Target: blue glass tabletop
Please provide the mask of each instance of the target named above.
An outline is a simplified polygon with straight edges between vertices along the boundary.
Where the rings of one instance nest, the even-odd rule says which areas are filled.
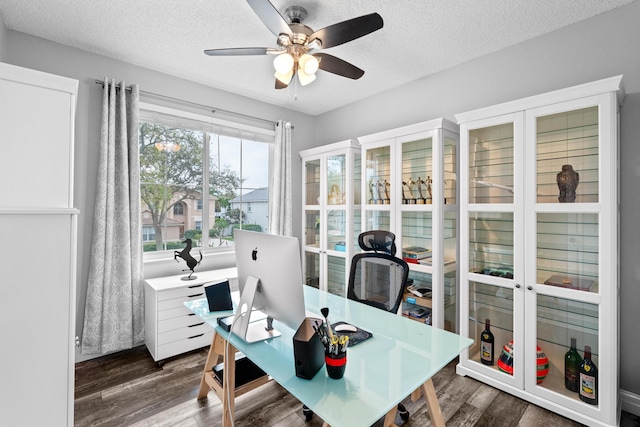
[[[347,362],[344,377],[337,380],[328,377],[324,366],[310,381],[296,376],[293,351],[293,336],[295,331],[275,321],[274,326],[283,334],[279,337],[249,344],[232,334],[230,342],[281,385],[332,427],[349,426],[370,426],[450,362],[464,349],[472,344],[473,340],[307,286],[303,286],[306,310],[320,317],[320,308],[329,307],[329,322],[344,321],[372,333],[373,337],[347,350]],[[216,329],[225,339],[229,339],[229,334],[217,325],[216,318],[233,312],[209,312],[206,299],[185,302],[188,308]]]

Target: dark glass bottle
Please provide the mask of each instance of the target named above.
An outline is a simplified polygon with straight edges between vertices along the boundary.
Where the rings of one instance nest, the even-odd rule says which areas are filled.
[[[494,365],[494,337],[490,329],[490,320],[486,318],[485,323],[485,328],[481,334],[481,345],[480,350],[481,362],[486,365]]]
[[[580,366],[580,383],[579,396],[581,400],[589,404],[596,405],[598,404],[598,371],[596,366],[591,359],[591,346],[585,346],[584,353],[584,358]]]
[[[564,365],[565,386],[569,391],[578,392],[580,388],[580,367],[582,363],[582,359],[577,350],[576,349],[576,338],[571,338],[570,350],[565,354]]]

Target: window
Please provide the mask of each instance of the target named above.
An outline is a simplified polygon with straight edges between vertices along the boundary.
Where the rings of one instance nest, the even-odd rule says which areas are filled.
[[[139,148],[140,152],[141,182],[140,187],[143,216],[143,239],[145,252],[172,250],[184,247],[183,241],[187,238],[192,239],[193,246],[213,250],[233,245],[233,229],[238,227],[264,232],[269,231],[267,214],[247,216],[245,199],[252,201],[255,212],[256,194],[268,194],[269,174],[269,162],[274,134],[273,125],[268,128],[237,124],[187,112],[141,103]],[[264,206],[264,212],[268,214],[268,197],[260,197],[260,201]]]
[[[184,215],[184,205],[181,203],[177,203],[173,205],[173,214],[176,215]]]
[[[143,226],[142,228],[142,232],[143,242],[150,242],[155,240],[155,230],[153,226]]]

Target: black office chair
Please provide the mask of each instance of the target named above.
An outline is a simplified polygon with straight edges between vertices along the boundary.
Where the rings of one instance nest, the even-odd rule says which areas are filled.
[[[348,298],[368,305],[394,313],[398,312],[407,283],[409,270],[407,263],[402,259],[395,257],[395,235],[389,231],[379,230],[373,230],[361,233],[358,238],[359,245],[364,252],[356,254],[352,259],[347,293]]]
[[[396,314],[398,312],[408,280],[409,266],[404,260],[396,257],[395,235],[389,231],[381,230],[373,230],[361,233],[358,238],[359,247],[365,252],[356,254],[352,259],[347,293],[347,298]],[[398,412],[403,420],[408,421],[409,413],[402,404],[398,404]]]

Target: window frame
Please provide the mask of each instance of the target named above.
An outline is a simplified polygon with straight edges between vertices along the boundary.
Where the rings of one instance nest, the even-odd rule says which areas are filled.
[[[221,119],[214,116],[215,110],[210,111],[212,115],[208,115],[147,102],[139,102],[139,122],[155,123],[166,126],[181,126],[187,129],[201,131],[205,134],[202,159],[203,163],[210,158],[210,148],[209,139],[212,134],[222,134],[268,144],[269,159],[268,166],[270,171],[273,163],[275,135],[275,121],[272,128],[261,127],[250,124]],[[173,250],[143,252],[144,261],[173,258]],[[203,201],[201,210],[202,228],[209,230],[212,226],[209,222],[209,204]],[[230,251],[229,247],[211,247],[207,245],[198,248],[205,254]],[[208,167],[203,167],[203,194],[209,194],[209,177],[210,171]],[[208,233],[203,232],[203,239],[208,242]],[[269,189],[269,204],[271,204],[271,197],[272,191]],[[163,122],[162,118],[166,118],[167,122]],[[188,126],[194,123],[198,126]],[[270,188],[271,182],[267,183]]]

